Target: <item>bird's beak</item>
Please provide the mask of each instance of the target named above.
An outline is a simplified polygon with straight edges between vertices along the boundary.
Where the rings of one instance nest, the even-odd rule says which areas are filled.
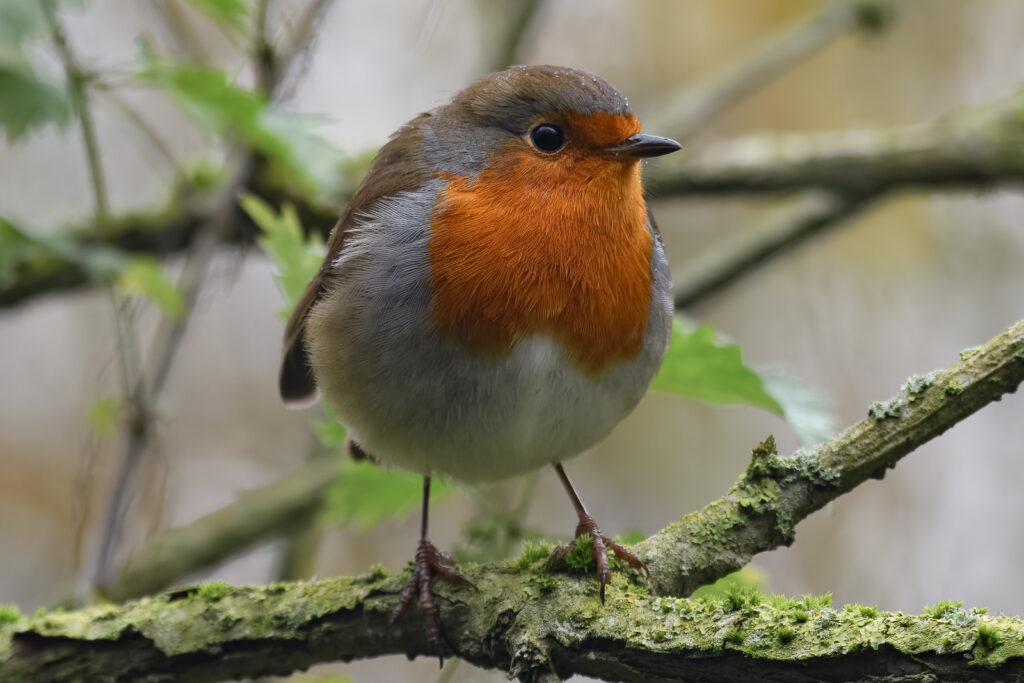
[[[642,133],[631,136],[617,145],[605,148],[604,153],[616,158],[635,159],[655,157],[665,155],[679,150],[682,146],[677,141],[667,138]]]

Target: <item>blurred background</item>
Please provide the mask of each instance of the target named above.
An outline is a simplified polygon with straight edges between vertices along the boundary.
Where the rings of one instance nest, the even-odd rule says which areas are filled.
[[[307,116],[309,159],[328,160],[329,172],[313,174],[316,211],[301,214],[305,226],[328,227],[373,151],[402,123],[504,63],[554,63],[597,72],[623,91],[650,133],[671,135],[668,102],[794,25],[827,11],[828,3],[805,0],[553,0],[526,4],[493,0],[380,0],[376,2],[271,0],[267,20],[271,42],[304,36],[275,97],[274,111]],[[1024,200],[1014,186],[997,184],[985,191],[918,188],[889,195],[684,310],[739,344],[749,366],[784,371],[814,391],[840,429],[865,417],[869,404],[892,396],[908,376],[951,364],[961,349],[982,343],[1024,315]],[[31,611],[81,595],[92,581],[129,434],[125,374],[152,372],[167,322],[142,272],[141,299],[122,273],[114,283],[47,291],[0,307],[0,601]],[[915,613],[944,598],[1007,613],[1024,612],[1024,592],[1016,568],[1024,564],[1024,424],[1021,397],[1007,397],[910,455],[882,480],[868,482],[799,525],[794,545],[754,558],[767,590],[792,594],[833,592],[837,604],[856,602]],[[275,392],[283,300],[270,261],[260,249],[235,243],[212,250],[165,383],[151,400],[143,453],[128,486],[113,549],[115,565],[174,527],[186,525],[306,465],[312,451],[310,425],[318,410],[286,411]],[[689,154],[745,134],[879,128],[928,122],[952,109],[996,101],[1016,92],[1024,81],[1024,4],[1013,0],[936,0],[895,4],[881,29],[844,29],[682,135]],[[173,0],[97,0],[61,4],[56,14],[75,63],[98,84],[88,100],[111,217],[155,212],[181,200],[172,188],[207,176],[229,181],[240,166],[232,137],[158,87],[137,87],[134,74],[149,69],[149,83],[167,84],[166,60],[202,64],[247,89],[260,86],[249,29],[259,10],[244,3],[239,26],[212,8],[234,5]],[[785,454],[801,445],[784,419],[750,406],[718,406],[652,392],[606,442],[566,465],[582,497],[607,533],[650,533],[724,494],[746,465],[752,447],[772,433]],[[89,224],[98,211],[81,134],[73,121],[66,126],[40,125],[0,143],[0,216],[41,241]],[[314,535],[291,529],[181,583],[217,578],[238,584],[275,581],[302,536],[301,573],[323,576],[361,573],[375,562],[397,571],[412,557],[419,516],[407,513],[375,524],[307,522]],[[681,268],[778,212],[793,197],[728,195],[657,198],[653,202],[673,268]],[[568,538],[576,524],[571,507],[552,472],[543,472],[520,521],[549,537]],[[393,658],[314,668],[299,681],[337,673],[356,680],[434,680],[436,661]],[[442,549],[466,542],[465,524],[481,515],[480,494],[459,488],[434,507],[431,536]],[[62,84],[65,56],[44,37],[21,47],[37,76]],[[515,505],[525,484],[515,481],[487,488],[484,497]],[[450,675],[454,681],[501,681],[504,674],[461,667]],[[170,281],[189,273],[180,251],[163,260]],[[295,188],[263,193],[273,210]],[[193,202],[202,207],[219,201],[212,191]]]

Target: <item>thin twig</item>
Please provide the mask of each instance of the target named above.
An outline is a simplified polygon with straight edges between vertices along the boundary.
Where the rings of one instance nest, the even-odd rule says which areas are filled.
[[[537,16],[543,11],[544,0],[522,0],[515,3],[499,3],[500,7],[511,15],[507,22],[505,31],[496,42],[496,48],[490,64],[488,71],[498,71],[516,63],[524,39],[527,35]]]
[[[732,237],[721,240],[706,251],[673,268],[674,301],[677,309],[689,309],[708,300],[741,279],[747,277],[782,253],[786,253],[811,238],[821,234],[858,214],[864,208],[879,198],[879,193],[872,191],[845,194],[822,191],[812,191],[799,195],[782,207],[746,226],[740,226]]]
[[[109,206],[106,180],[103,171],[94,123],[88,100],[86,85],[88,78],[75,59],[62,26],[57,16],[55,0],[43,0],[41,7],[50,27],[52,41],[58,52],[65,74],[68,92],[75,112],[79,120],[83,145],[89,170],[89,179],[93,194],[95,213],[99,222],[104,223],[109,215]]]
[[[680,138],[688,137],[719,113],[768,83],[833,40],[856,28],[879,30],[891,14],[891,3],[874,0],[832,0],[820,4],[819,9],[809,14],[744,54],[681,91],[659,109],[648,125],[659,133]]]

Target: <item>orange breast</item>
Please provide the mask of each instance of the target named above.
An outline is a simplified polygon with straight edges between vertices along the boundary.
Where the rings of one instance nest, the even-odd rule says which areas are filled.
[[[582,150],[572,150],[548,159],[509,144],[499,162],[480,172],[473,183],[467,177],[451,176],[451,183],[441,191],[432,217],[429,250],[433,281],[433,320],[439,333],[478,351],[508,354],[519,340],[540,331],[553,335],[585,373],[597,374],[614,362],[634,358],[642,347],[650,300],[652,237],[646,226],[646,208],[641,191],[639,163],[610,160]]]

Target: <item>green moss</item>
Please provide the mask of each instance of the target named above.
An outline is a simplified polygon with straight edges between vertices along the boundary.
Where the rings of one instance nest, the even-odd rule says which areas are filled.
[[[977,628],[977,642],[988,649],[993,650],[1000,645],[1002,641],[1002,637],[998,629],[993,625],[984,623],[980,623]]]
[[[742,611],[746,614],[751,613],[754,607],[764,604],[766,597],[756,586],[732,585],[725,592],[722,597],[722,601],[723,609],[728,612]]]
[[[944,389],[947,396],[957,396],[963,392],[964,388],[960,381],[956,378],[952,378],[946,382]]]
[[[541,594],[548,593],[554,590],[558,585],[558,580],[555,576],[546,574],[532,574],[529,579],[532,586],[536,587]]]
[[[212,580],[199,585],[196,590],[196,596],[200,599],[209,602],[216,602],[227,596],[231,590],[231,586],[224,581],[216,580]]]
[[[859,615],[864,617],[873,618],[877,617],[879,613],[877,607],[863,605],[856,603],[851,603],[843,606],[843,613]]]
[[[808,621],[809,617],[808,612],[802,609],[798,609],[793,612],[793,618],[796,623],[804,623]]]
[[[963,349],[959,352],[959,356],[961,360],[966,360],[975,355],[980,349],[980,347],[971,347]]]
[[[593,554],[593,543],[590,534],[583,534],[574,540],[572,547],[563,559],[564,563],[570,568],[577,571],[585,571],[594,563]]]
[[[802,602],[807,609],[818,610],[824,609],[832,607],[832,594],[831,592],[816,596],[812,594],[806,594],[802,596]]]
[[[735,645],[742,645],[744,641],[745,636],[742,630],[738,628],[731,628],[724,634],[724,642]]]
[[[792,641],[796,636],[796,632],[792,629],[788,627],[780,627],[776,633],[776,637],[779,643],[785,645]]]
[[[0,624],[6,624],[13,623],[19,620],[21,616],[20,610],[16,605],[0,604]]]
[[[537,562],[546,562],[554,550],[556,545],[547,541],[525,541],[522,545],[519,555],[513,562],[513,566],[519,570],[524,571],[528,569]]]
[[[931,606],[924,606],[924,614],[928,615],[934,618],[943,618],[947,617],[952,613],[962,610],[963,602],[954,602],[947,600],[943,600]]]
[[[772,594],[767,597],[767,603],[774,608],[781,610],[788,610],[796,607],[800,604],[798,600],[782,594]]]
[[[387,577],[388,573],[385,567],[379,563],[373,563],[368,569],[364,576],[368,582],[373,582],[381,580]]]

